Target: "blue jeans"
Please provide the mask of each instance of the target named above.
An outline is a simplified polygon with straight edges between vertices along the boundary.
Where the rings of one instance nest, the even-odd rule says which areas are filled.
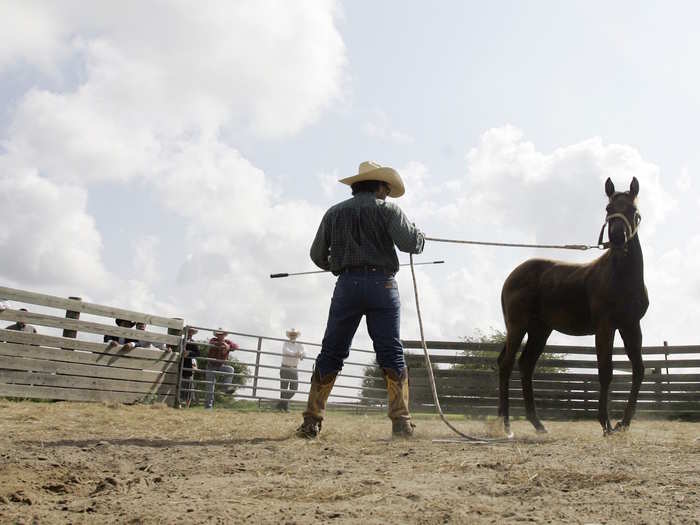
[[[397,284],[393,276],[373,271],[343,272],[338,278],[332,299],[321,351],[316,360],[316,368],[321,376],[342,370],[344,360],[348,357],[351,344],[362,317],[366,315],[366,323],[380,367],[393,369],[400,373],[405,367],[403,349],[400,338],[400,298]]]
[[[216,372],[224,372],[228,374],[232,374],[235,372],[234,368],[229,365],[216,363],[217,362],[211,361],[205,373],[205,378],[208,383],[207,386],[207,394],[205,402],[205,408],[212,408],[214,403],[214,396],[216,383],[222,383],[229,386],[232,384],[233,376],[216,374]]]

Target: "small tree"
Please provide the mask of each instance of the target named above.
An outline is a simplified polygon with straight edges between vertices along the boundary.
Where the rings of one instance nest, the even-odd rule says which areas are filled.
[[[491,359],[497,356],[493,348],[477,348],[464,350],[463,353],[467,358],[473,358],[472,362],[468,360],[464,363],[458,363],[453,367],[457,369],[484,370],[494,370],[496,366],[484,360]],[[491,326],[489,334],[485,333],[480,329],[476,329],[471,336],[460,337],[461,340],[467,343],[487,345],[497,344],[501,345],[505,343],[506,333]]]
[[[467,343],[490,345],[498,344],[498,347],[469,349],[462,351],[467,358],[474,358],[474,362],[469,362],[456,364],[454,368],[459,369],[482,370],[497,370],[497,365],[495,362],[491,363],[485,360],[497,358],[497,352],[500,352],[506,340],[506,332],[490,326],[489,333],[485,333],[480,329],[476,329],[471,336],[460,337],[460,339]],[[566,367],[538,367],[537,370],[541,372],[556,373],[566,371]],[[551,359],[562,359],[564,354],[548,354]],[[526,344],[526,339],[522,344]]]
[[[361,404],[368,405],[380,405],[381,403],[368,398],[378,399],[383,399],[386,397],[385,393],[375,389],[381,389],[385,386],[382,369],[374,359],[372,365],[364,367],[363,373],[364,377],[362,383]]]
[[[366,399],[362,399],[361,403],[367,405],[379,405],[383,403],[386,398],[385,387],[385,383],[382,370],[375,359],[372,366],[366,366],[363,372],[364,376],[362,384],[362,397],[367,398],[381,399],[382,402]],[[414,378],[416,373],[420,373],[421,369],[425,370],[425,366],[424,355],[417,353],[404,353],[406,367],[414,372],[409,372]],[[415,389],[410,389],[412,400],[418,395]],[[437,365],[432,365],[433,370],[437,370]],[[428,396],[432,394],[426,390]]]

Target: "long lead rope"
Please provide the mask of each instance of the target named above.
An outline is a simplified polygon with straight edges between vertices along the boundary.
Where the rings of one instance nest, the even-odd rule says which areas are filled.
[[[453,431],[467,441],[477,444],[483,444],[505,442],[512,441],[507,438],[480,438],[469,435],[462,432],[453,426],[445,417],[440,405],[437,393],[433,371],[425,340],[416,279],[413,260],[413,254],[409,254],[410,258],[410,264],[414,290],[417,314],[419,325],[421,341],[425,357],[425,361],[434,402],[438,413],[443,422]]]
[[[543,244],[506,243],[498,242],[477,241],[467,240],[462,240],[439,238],[425,237],[425,240],[448,243],[454,243],[474,245],[510,247],[538,248],[553,249],[562,249],[583,251],[597,248],[600,249],[605,249],[601,244],[596,245],[574,244],[559,245]]]

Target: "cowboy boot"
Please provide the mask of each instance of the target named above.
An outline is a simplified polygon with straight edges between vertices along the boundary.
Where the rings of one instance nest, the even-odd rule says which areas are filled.
[[[326,403],[331,391],[338,373],[336,372],[329,373],[322,377],[316,368],[312,374],[311,383],[306,410],[303,413],[304,420],[301,426],[297,430],[298,437],[311,438],[316,437],[321,430],[322,424],[325,414]]]
[[[409,393],[408,372],[407,368],[403,368],[400,373],[393,369],[385,368],[383,370],[388,392],[388,415],[392,422],[392,434],[396,437],[409,437],[413,435],[413,428],[416,426],[411,422],[411,418],[409,410]]]

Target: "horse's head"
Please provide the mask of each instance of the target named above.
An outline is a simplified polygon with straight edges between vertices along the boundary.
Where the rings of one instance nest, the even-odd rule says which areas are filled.
[[[639,192],[639,183],[635,176],[633,178],[628,192],[616,192],[614,185],[610,178],[606,179],[605,190],[609,200],[606,210],[607,214],[606,219],[608,226],[608,234],[611,247],[616,248],[623,248],[636,234],[639,223],[641,219],[636,203],[636,198]]]

